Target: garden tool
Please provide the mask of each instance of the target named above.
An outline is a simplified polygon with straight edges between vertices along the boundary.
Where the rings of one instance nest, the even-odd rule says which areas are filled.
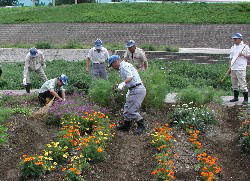
[[[41,118],[46,114],[48,113],[49,109],[52,105],[55,98],[54,96],[50,101],[51,102],[49,102],[44,106],[37,111],[32,114],[32,118],[33,117],[37,119],[40,119]],[[47,102],[47,97],[46,100]]]
[[[231,68],[237,60],[239,56],[243,51],[244,50],[247,44],[245,44],[245,46],[244,46],[239,54],[233,62],[232,62],[230,67],[227,71],[224,76],[221,80],[220,83],[223,83],[224,81],[230,73],[231,72]]]

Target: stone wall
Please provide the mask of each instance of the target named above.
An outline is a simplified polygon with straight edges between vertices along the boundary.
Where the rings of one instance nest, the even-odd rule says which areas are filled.
[[[133,38],[139,46],[143,44],[149,44],[164,45],[193,48],[196,47],[219,48],[230,48],[232,43],[230,38],[233,33],[238,32],[242,33],[246,37],[250,38],[250,24],[230,24],[220,25],[214,24],[208,25],[204,24],[200,25],[190,24],[119,24],[97,23],[83,23],[85,24],[77,23],[42,23],[38,24],[0,24],[0,44],[29,43],[35,43],[39,41],[47,41],[53,44],[61,44],[66,43],[70,40],[75,40],[83,44],[93,44],[94,40],[98,38],[102,39],[106,43],[112,44],[119,43],[125,44],[126,41]]]

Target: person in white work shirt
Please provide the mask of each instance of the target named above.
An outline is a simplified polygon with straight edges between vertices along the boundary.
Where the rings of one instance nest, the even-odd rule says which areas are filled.
[[[244,100],[242,104],[248,104],[248,90],[246,78],[247,59],[250,57],[250,51],[249,46],[242,41],[242,36],[240,33],[237,33],[233,34],[232,39],[234,44],[231,48],[230,54],[230,58],[231,62],[230,61],[230,66],[231,72],[230,70],[232,86],[234,97],[230,102],[234,102],[238,101],[239,91],[240,90],[242,91],[244,98]]]
[[[44,105],[50,101],[46,101],[49,100],[51,100],[54,96],[57,100],[61,101],[65,101],[65,90],[63,86],[64,86],[68,85],[68,81],[69,79],[67,75],[63,74],[62,73],[59,77],[52,79],[46,81],[39,90],[38,100],[39,100],[40,105]]]
[[[145,52],[141,49],[137,47],[134,40],[129,40],[126,45],[127,49],[127,50],[124,54],[124,60],[132,64],[139,70],[146,70],[148,67],[148,61],[146,57]]]
[[[89,72],[91,65],[91,75],[96,78],[101,78],[107,80],[108,78],[107,72],[106,68],[105,63],[109,57],[109,54],[107,49],[103,47],[103,43],[102,40],[98,39],[97,39],[94,44],[95,46],[89,50],[88,56],[86,62],[86,71]]]
[[[118,86],[118,90],[123,90],[125,86],[128,87],[128,91],[126,97],[126,102],[124,106],[124,110],[123,114],[124,118],[125,119],[123,123],[117,126],[117,129],[120,130],[125,131],[129,131],[131,127],[132,122],[134,122],[137,126],[134,133],[138,135],[143,133],[144,129],[145,131],[144,121],[143,117],[140,115],[139,111],[142,103],[146,95],[146,88],[145,88],[136,68],[131,64],[120,59],[120,56],[116,55],[112,55],[109,59],[109,65],[115,69],[119,71],[122,81]]]
[[[27,93],[30,93],[31,84],[30,83],[30,72],[33,71],[34,71],[39,74],[40,77],[44,82],[48,80],[43,69],[47,67],[46,66],[44,57],[43,53],[35,48],[32,48],[28,51],[30,52],[26,55],[24,68],[23,75],[23,84],[25,88]]]

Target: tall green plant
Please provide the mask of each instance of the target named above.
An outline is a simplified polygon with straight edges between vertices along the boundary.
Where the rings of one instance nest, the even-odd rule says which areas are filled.
[[[147,92],[146,96],[143,103],[143,107],[146,108],[151,108],[158,109],[162,107],[163,106],[165,97],[169,88],[168,89],[168,84],[164,71],[160,69],[157,65],[151,65],[151,66],[147,71],[143,72],[141,72],[141,77],[144,84],[146,88]]]
[[[100,79],[96,79],[93,83],[89,89],[89,96],[91,100],[104,106],[105,106],[109,105],[111,98],[112,94],[112,90],[113,86],[112,83],[106,80]]]
[[[177,98],[178,102],[184,103],[188,103],[187,104],[191,102],[196,105],[200,106],[214,101],[215,102],[222,102],[219,96],[223,93],[221,91],[217,91],[211,87],[196,88],[192,86],[188,86],[187,88],[183,89],[178,93]]]

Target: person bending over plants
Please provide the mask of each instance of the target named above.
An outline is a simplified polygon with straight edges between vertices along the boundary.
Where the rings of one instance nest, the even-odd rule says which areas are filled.
[[[64,85],[68,85],[68,76],[67,76],[64,74],[63,74],[58,77],[50,80],[48,80],[46,81],[39,90],[39,94],[38,99],[40,104],[43,105],[47,104],[54,96],[57,100],[61,101],[65,101],[65,91],[63,87]]]
[[[109,66],[115,68],[113,69],[119,70],[121,78],[122,78],[123,82],[119,84],[117,88],[122,91],[126,85],[129,89],[126,95],[126,102],[124,106],[124,110],[123,115],[125,119],[123,123],[118,125],[117,128],[119,130],[126,131],[130,131],[132,120],[137,126],[134,133],[137,134],[142,134],[145,129],[143,117],[140,115],[139,110],[144,99],[146,95],[146,89],[143,84],[141,79],[135,67],[131,64],[127,62],[121,60],[119,56],[117,55],[113,55],[108,59],[109,65]]]

